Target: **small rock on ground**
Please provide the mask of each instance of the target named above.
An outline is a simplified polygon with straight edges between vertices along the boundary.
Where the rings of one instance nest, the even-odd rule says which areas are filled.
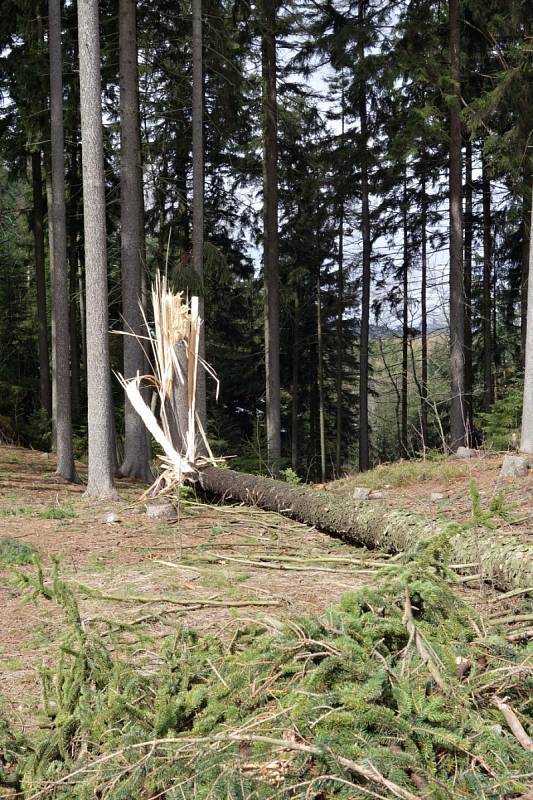
[[[103,515],[102,520],[102,524],[115,524],[120,522],[120,517],[116,512],[110,511]]]
[[[146,515],[151,518],[160,519],[172,519],[177,517],[177,512],[174,506],[170,503],[166,502],[167,503],[154,503],[147,505],[146,511]]]
[[[353,491],[352,495],[353,499],[360,500],[377,500],[386,498],[386,493],[382,491],[375,490],[371,490],[364,487],[356,487]]]
[[[436,502],[441,501],[445,499],[445,494],[441,492],[432,492],[430,498],[432,502]]]
[[[525,456],[506,454],[504,457],[500,473],[502,477],[521,477],[528,474],[529,462],[529,458]]]
[[[469,458],[478,457],[481,455],[480,451],[475,449],[462,446],[461,445],[453,455],[452,453],[452,457],[459,458]]]

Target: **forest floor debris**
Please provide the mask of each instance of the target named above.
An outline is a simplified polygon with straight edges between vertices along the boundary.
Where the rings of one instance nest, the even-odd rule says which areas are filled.
[[[59,483],[52,477],[53,459],[20,448],[0,447],[0,537],[17,549],[28,547],[19,569],[29,571],[33,547],[48,565],[48,556],[61,553],[61,573],[68,585],[83,584],[91,591],[77,593],[83,619],[89,624],[104,624],[106,637],[133,624],[150,634],[153,650],[183,623],[230,643],[243,624],[257,621],[273,632],[290,616],[319,616],[349,591],[371,584],[382,562],[394,564],[394,557],[349,546],[311,529],[260,509],[181,502],[176,520],[158,521],[139,513],[140,484],[119,482],[120,502],[96,506],[83,497],[83,487]],[[385,490],[384,504],[463,523],[473,515],[469,481],[476,477],[483,504],[503,489],[507,502],[514,502],[518,525],[501,518],[497,524],[530,538],[533,513],[532,475],[506,483],[499,477],[500,457],[487,457],[466,463],[452,462],[394,465],[328,485],[330,491],[349,491],[350,481],[365,482],[374,490]],[[4,619],[0,634],[0,694],[4,711],[18,730],[27,731],[36,726],[40,699],[40,664],[52,666],[65,628],[62,619],[45,604],[21,604],[20,591],[12,584],[9,563],[18,563],[10,556],[0,566],[0,599]],[[464,581],[454,589],[478,609],[478,638],[494,635],[503,618],[509,642],[528,642],[531,604],[526,586],[520,592],[497,593],[477,578],[475,563],[452,565]],[[440,491],[447,499],[436,507],[427,501],[432,491]],[[184,599],[182,606],[165,604],[165,596]],[[104,516],[115,513],[117,521],[107,525]],[[129,601],[108,599],[115,594]],[[259,601],[273,607],[253,605]]]
[[[413,556],[386,560],[371,585],[350,593],[320,615],[294,615],[285,620],[240,622],[229,642],[220,637],[199,635],[188,626],[178,627],[158,651],[151,635],[132,625],[112,632],[83,618],[76,598],[55,559],[51,576],[45,577],[38,560],[32,572],[19,572],[22,594],[63,611],[66,625],[59,660],[43,674],[43,718],[46,730],[25,737],[0,716],[0,785],[22,793],[25,800],[85,800],[89,797],[212,800],[360,800],[366,797],[447,800],[523,800],[532,788],[530,729],[533,697],[533,643],[512,647],[498,631],[479,636],[483,618],[453,590],[438,537]]]
[[[120,622],[144,618],[152,633],[161,638],[186,617],[188,623],[204,632],[231,637],[239,618],[267,613],[278,618],[301,613],[318,614],[350,590],[368,581],[373,569],[359,560],[366,557],[379,564],[376,554],[347,546],[300,524],[255,509],[182,503],[176,520],[157,520],[138,513],[142,485],[119,481],[120,502],[95,506],[83,497],[83,487],[56,482],[51,475],[55,464],[36,451],[0,446],[0,537],[9,542],[4,547],[9,556],[4,564],[0,557],[0,603],[3,619],[0,634],[0,692],[23,728],[33,724],[40,695],[39,664],[52,662],[62,626],[61,620],[39,605],[21,604],[19,593],[12,585],[10,563],[19,563],[22,547],[29,563],[36,548],[46,564],[50,555],[61,554],[63,576],[91,588],[94,596],[79,596],[84,619],[103,618]],[[291,562],[279,561],[279,569],[266,569],[264,558],[273,557],[317,559],[307,563],[293,562],[296,569],[284,570]],[[339,570],[327,571],[332,565],[322,558],[356,559],[348,572],[344,563]],[[165,596],[183,598],[182,606],[165,604]],[[97,595],[129,597],[131,602],[113,601]],[[114,514],[118,520],[108,525],[107,514]],[[77,468],[83,478],[83,464]]]

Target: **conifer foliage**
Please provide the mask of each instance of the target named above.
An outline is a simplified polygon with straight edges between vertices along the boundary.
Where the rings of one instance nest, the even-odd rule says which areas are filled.
[[[114,621],[104,630],[82,624],[74,593],[62,580],[56,561],[51,582],[45,580],[38,560],[34,573],[20,573],[20,582],[32,598],[61,605],[69,627],[56,668],[43,672],[44,705],[48,719],[48,732],[31,741],[0,723],[0,784],[22,789],[27,795],[74,800],[95,796],[118,800],[128,797],[215,798],[375,797],[412,799],[424,795],[439,798],[517,797],[527,791],[531,755],[510,730],[500,712],[502,698],[523,719],[531,708],[531,679],[527,648],[511,645],[500,635],[483,636],[476,612],[461,601],[448,585],[450,578],[441,556],[446,542],[436,539],[414,557],[384,568],[373,587],[350,594],[321,617],[259,622],[238,631],[228,648],[218,640],[201,637],[185,627],[166,641],[155,664],[128,656],[127,639],[132,649],[152,650],[142,629],[127,625],[117,632]]]

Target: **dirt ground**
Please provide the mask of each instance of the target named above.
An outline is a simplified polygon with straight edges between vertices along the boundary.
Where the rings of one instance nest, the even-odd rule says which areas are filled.
[[[148,519],[140,498],[144,487],[125,481],[119,481],[120,501],[96,504],[83,497],[84,487],[63,484],[54,479],[54,459],[46,454],[3,445],[0,449],[0,540],[6,537],[37,548],[49,573],[51,555],[60,555],[62,577],[77,589],[84,623],[142,621],[156,641],[183,624],[230,639],[238,626],[253,619],[268,626],[289,615],[320,613],[347,592],[372,579],[386,555],[345,545],[323,534],[275,515],[243,507],[211,506],[190,500],[180,501],[177,520]],[[39,703],[39,668],[53,660],[64,629],[60,609],[51,601],[24,602],[12,565],[0,562],[0,702],[8,705],[8,713],[23,729],[35,725]],[[448,518],[463,519],[470,513],[469,481],[473,475],[478,481],[484,503],[500,488],[497,459],[488,459],[471,464],[457,463],[450,468],[429,469],[427,479],[404,470],[403,479],[396,466],[375,471],[362,479],[348,478],[330,485],[333,491],[351,492],[353,485],[366,485],[385,494],[379,502]],[[528,520],[533,512],[532,477],[505,486],[507,502],[519,502],[519,535],[530,536]],[[493,610],[495,594],[489,587],[465,584],[459,590],[479,606]],[[446,496],[435,504],[429,501],[430,493],[439,491]],[[514,599],[498,604],[498,609],[517,607]],[[118,521],[109,523],[105,516],[113,511]],[[30,572],[32,565],[15,568]]]
[[[322,533],[255,509],[206,506],[188,502],[180,503],[178,519],[165,521],[148,518],[141,502],[142,486],[120,480],[118,502],[95,504],[83,497],[84,487],[57,482],[53,476],[54,462],[47,454],[6,446],[0,447],[0,539],[7,537],[36,547],[48,572],[50,555],[61,554],[61,575],[68,581],[77,581],[106,595],[119,595],[123,601],[79,595],[83,619],[87,624],[100,618],[129,622],[143,618],[149,623],[150,635],[161,636],[183,623],[209,633],[231,636],[236,626],[249,619],[318,613],[373,575],[379,555],[340,544]],[[0,563],[0,696],[4,696],[22,727],[32,724],[39,700],[39,666],[52,660],[63,629],[60,609],[52,602],[23,603],[11,566]],[[317,559],[336,557],[349,559],[349,563],[290,561],[294,558]],[[290,557],[282,563],[258,562],[264,555]],[[111,524],[104,521],[108,512],[115,512],[119,521]],[[175,603],[147,600],[165,596]],[[32,570],[31,565],[15,569]],[[78,468],[83,479],[83,465]]]
[[[345,495],[352,493],[355,487],[364,487],[379,495],[379,501],[391,508],[419,513],[436,520],[463,523],[472,520],[472,502],[471,487],[473,481],[479,492],[482,510],[487,512],[492,501],[500,495],[504,508],[503,516],[495,515],[493,521],[499,533],[509,533],[533,544],[533,469],[527,476],[516,478],[502,478],[500,474],[504,455],[480,452],[480,456],[471,458],[419,461],[402,461],[387,465],[382,465],[363,475],[348,476],[325,486],[332,491]]]

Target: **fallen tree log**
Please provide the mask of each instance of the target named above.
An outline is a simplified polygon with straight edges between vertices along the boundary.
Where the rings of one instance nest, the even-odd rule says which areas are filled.
[[[208,465],[200,470],[197,482],[204,491],[226,500],[232,500],[278,513],[327,533],[348,543],[392,553],[411,551],[418,545],[446,531],[445,526],[408,512],[391,510],[374,501],[360,501],[342,497],[329,491],[293,485],[280,481]],[[450,543],[453,562],[479,563],[479,573],[499,588],[504,590],[533,585],[533,546],[497,531],[474,529],[454,531]]]

